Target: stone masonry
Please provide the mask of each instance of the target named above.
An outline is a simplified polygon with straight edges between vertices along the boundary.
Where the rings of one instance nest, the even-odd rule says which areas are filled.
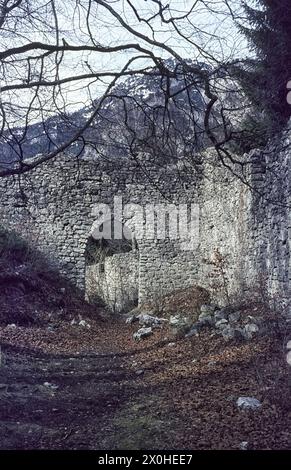
[[[114,311],[120,311],[136,301],[141,302],[151,300],[171,291],[197,284],[209,289],[216,300],[224,304],[233,296],[244,295],[252,289],[263,289],[272,296],[280,295],[287,299],[290,294],[291,268],[290,263],[290,185],[291,175],[289,151],[277,154],[252,151],[249,157],[252,163],[247,167],[248,180],[252,189],[241,181],[242,170],[233,168],[238,177],[217,162],[211,153],[207,151],[203,165],[199,169],[182,164],[158,167],[145,159],[110,161],[103,162],[97,159],[78,160],[64,155],[18,178],[12,177],[0,180],[1,207],[0,212],[2,226],[14,229],[45,254],[64,276],[82,290],[94,290]],[[127,253],[117,253],[105,259],[102,265],[88,266],[86,258],[86,248],[96,216],[94,209],[97,204],[108,204],[112,209],[115,196],[121,196],[125,204],[195,204],[199,209],[199,244],[192,250],[182,250],[179,239],[138,238],[134,251]],[[132,229],[129,217],[121,222]]]

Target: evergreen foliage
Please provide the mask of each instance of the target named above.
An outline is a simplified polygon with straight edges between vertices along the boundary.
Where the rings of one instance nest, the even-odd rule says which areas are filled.
[[[282,129],[291,115],[291,107],[287,102],[287,84],[291,77],[291,0],[254,0],[251,7],[250,2],[243,1],[243,6],[247,22],[238,26],[248,40],[251,49],[255,57],[244,60],[243,64],[237,68],[236,72],[244,90],[254,107],[254,113],[257,123],[258,141],[262,142],[262,134],[266,140]]]

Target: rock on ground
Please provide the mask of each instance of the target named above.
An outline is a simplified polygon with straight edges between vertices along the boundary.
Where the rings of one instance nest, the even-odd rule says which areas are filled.
[[[250,409],[255,410],[261,407],[262,406],[261,402],[257,399],[252,397],[239,397],[237,400],[237,405],[239,408],[246,409]]]

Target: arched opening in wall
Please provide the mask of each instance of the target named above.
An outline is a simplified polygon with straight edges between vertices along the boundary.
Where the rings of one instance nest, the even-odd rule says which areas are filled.
[[[130,228],[120,222],[114,222],[115,233],[112,229],[113,221],[110,219],[97,226],[93,226],[87,242],[85,257],[86,261],[86,298],[93,303],[102,303],[115,313],[121,313],[129,310],[135,307],[138,303],[139,271],[139,254],[137,242]],[[122,236],[116,239],[110,235],[118,232]]]

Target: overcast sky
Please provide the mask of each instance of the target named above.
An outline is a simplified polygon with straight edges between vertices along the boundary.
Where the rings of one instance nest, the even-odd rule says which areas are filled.
[[[235,14],[239,11],[240,0],[208,0],[204,2],[200,0],[168,0],[163,2],[164,5],[169,4],[171,14],[177,17],[181,17],[193,7],[191,14],[185,19],[180,20],[176,24],[185,38],[180,37],[172,25],[162,23],[158,16],[151,23],[151,28],[145,21],[139,21],[127,0],[107,0],[107,2],[122,18],[135,31],[170,47],[183,58],[200,60],[206,62],[211,60],[211,55],[217,60],[227,61],[235,57],[245,56],[247,52],[245,39],[239,34],[227,5],[231,6]],[[153,51],[158,57],[167,58],[171,55],[160,47],[152,46],[129,32],[120,23],[104,6],[92,2],[92,10],[88,16],[88,0],[55,0],[60,30],[60,40],[64,39],[70,44],[92,44],[88,31],[88,24],[93,40],[104,46],[111,46],[129,43],[137,43]],[[127,52],[119,52],[108,54],[93,52],[76,52],[65,55],[60,71],[60,78],[89,72],[89,68],[95,72],[119,71],[130,58],[140,54],[135,51],[131,50]],[[67,85],[62,89],[64,102],[70,103],[67,111],[79,108],[90,102],[90,97],[95,98],[103,92],[109,80],[103,81],[93,82],[87,87],[88,83],[83,81]],[[41,24],[38,31],[33,30],[28,20],[26,27],[22,25],[21,36],[14,39],[13,46],[33,40],[39,40],[43,42],[50,43],[55,40],[47,29]],[[140,17],[147,19],[158,13],[157,5],[154,0],[129,0]],[[17,75],[12,68],[11,76],[7,75],[9,81],[19,82],[24,78]],[[2,48],[11,47],[11,36],[2,37]],[[154,64],[143,59],[134,63],[133,68]],[[32,89],[30,92],[21,92],[20,98],[23,103],[34,93]],[[52,62],[50,79],[54,79],[54,71]],[[44,5],[49,3],[45,0],[37,0]],[[165,17],[169,19],[169,13],[165,13]],[[199,53],[199,48],[207,53]],[[52,15],[48,21],[52,22]]]
[[[234,57],[245,56],[247,52],[246,43],[243,37],[239,34],[228,8],[223,0],[214,0],[207,2],[212,11],[206,10],[202,3],[191,0],[168,0],[173,15],[181,16],[191,9],[194,3],[198,3],[188,18],[177,23],[186,37],[193,41],[217,59],[227,61]],[[191,43],[181,37],[170,26],[162,24],[159,17],[151,23],[153,30],[144,22],[138,21],[129,5],[123,0],[112,0],[111,4],[127,23],[137,31],[145,35],[171,47],[182,57],[206,61],[210,60],[207,56],[203,57]],[[129,33],[112,15],[99,5],[92,12],[90,26],[95,39],[103,45],[117,45],[121,43],[138,42],[143,46],[143,41]],[[133,54],[129,52],[119,52],[112,54],[103,54],[89,53],[74,55],[63,70],[63,75],[84,69],[84,63],[88,62],[93,70],[118,71]],[[85,25],[86,21],[86,9],[71,10],[66,7],[67,14],[64,13],[62,26],[66,30],[65,35],[68,41],[75,42],[76,29],[78,29],[78,37],[83,29],[83,41],[88,42]],[[150,0],[131,0],[133,4],[141,17],[148,18],[157,13],[157,5]],[[147,48],[151,49],[160,57],[166,58],[171,55],[160,48],[150,46],[145,44]],[[239,1],[229,1],[234,12],[238,12]],[[91,88],[93,94],[99,93],[103,88],[100,82],[97,87]],[[136,62],[134,67],[138,67],[146,63]],[[79,85],[74,85],[75,89],[79,90]]]

